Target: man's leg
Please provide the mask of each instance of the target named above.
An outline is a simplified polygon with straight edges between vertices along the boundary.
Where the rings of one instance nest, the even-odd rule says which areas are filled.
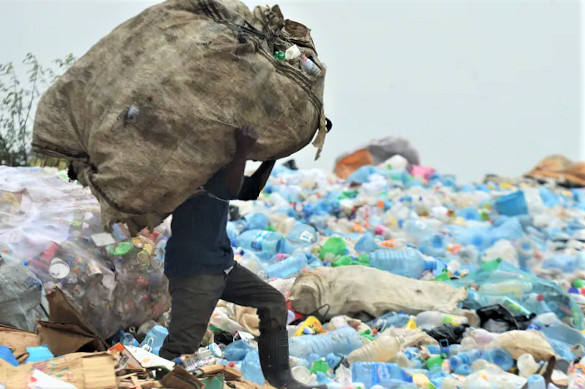
[[[287,311],[286,300],[282,294],[241,265],[236,265],[229,274],[222,299],[243,306],[257,307],[260,320],[260,336],[258,340],[260,360],[264,376],[271,385],[279,389],[304,389],[309,388],[293,379],[289,363],[289,353],[288,334],[286,329]]]
[[[209,320],[223,292],[226,281],[226,274],[200,275],[178,280],[174,279],[169,279],[169,290],[172,300],[171,322],[169,328],[169,335],[165,340],[159,354],[163,358],[171,360],[183,354],[192,354],[197,350],[208,327]]]

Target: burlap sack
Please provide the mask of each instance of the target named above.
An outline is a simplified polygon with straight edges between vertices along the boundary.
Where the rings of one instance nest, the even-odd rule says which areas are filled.
[[[465,288],[458,289],[441,282],[417,280],[392,274],[388,272],[363,266],[332,267],[320,267],[304,273],[296,279],[291,291],[290,299],[292,307],[298,312],[305,314],[317,312],[326,319],[339,315],[353,315],[360,312],[365,312],[374,317],[390,311],[404,312],[408,314],[417,314],[423,311],[436,310],[447,313],[458,312],[458,303],[468,297]]]
[[[259,130],[260,139],[251,156],[255,161],[286,157],[304,147],[317,135],[314,144],[321,150],[326,131],[323,103],[324,66],[317,57],[309,29],[302,25],[283,18],[279,8],[256,8],[253,13],[238,0],[170,0],[152,7],[117,27],[74,64],[40,99],[34,126],[33,149],[37,152],[72,159],[79,181],[89,186],[101,203],[104,226],[119,221],[127,222],[133,233],[145,226],[154,227],[210,178],[212,174],[230,162],[235,150],[234,129],[243,125],[253,125]],[[300,59],[281,61],[274,58],[275,51],[285,50],[294,44],[322,70],[318,77],[304,72]]]

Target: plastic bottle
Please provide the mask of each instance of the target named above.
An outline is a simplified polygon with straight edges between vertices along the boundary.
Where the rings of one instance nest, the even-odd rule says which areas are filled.
[[[424,238],[420,240],[418,247],[423,254],[435,257],[444,257],[446,252],[447,244],[446,240],[444,236],[439,234],[435,234]]]
[[[321,70],[312,60],[307,57],[303,55],[301,58],[302,68],[303,66],[304,71],[313,76],[318,76],[321,74]]]
[[[527,380],[527,385],[528,389],[547,389],[546,384],[544,378],[540,375],[531,375]]]
[[[265,280],[267,279],[267,275],[264,266],[258,257],[251,251],[246,251],[243,256],[243,257],[237,262],[242,265],[262,279]]]
[[[261,213],[254,213],[243,216],[247,226],[247,229],[254,230],[266,230],[270,223],[269,218],[265,214]]]
[[[380,246],[372,234],[368,232],[361,237],[355,244],[355,250],[360,253],[370,253],[380,248]]]
[[[280,252],[283,243],[283,239],[281,235],[275,232],[256,230],[249,230],[244,232],[237,237],[237,242],[240,247],[250,250],[255,250],[257,254],[261,255],[264,257],[271,257]]]
[[[413,381],[412,376],[405,372],[399,365],[392,363],[360,362],[356,362],[351,365],[352,381],[363,383],[368,388],[378,385],[389,387],[402,382],[409,383]]]
[[[297,223],[289,233],[286,237],[287,241],[298,247],[305,247],[313,244],[317,242],[317,234],[315,228],[305,224]]]
[[[129,346],[127,345],[138,347],[139,345],[138,341],[130,333],[122,331],[121,336],[121,343],[125,346]]]
[[[374,341],[363,346],[348,355],[347,360],[351,363],[359,361],[366,362],[387,362],[393,359],[400,350],[406,340],[400,337],[389,336],[389,335],[382,332]]]
[[[346,355],[362,346],[362,341],[360,335],[352,327],[343,327],[334,331],[320,335],[308,335],[295,337],[291,338],[289,342],[291,355],[299,358],[308,359],[311,354],[315,354],[320,357],[325,357],[330,353],[341,354]]]
[[[379,333],[386,329],[394,327],[397,328],[403,328],[408,322],[411,316],[404,313],[389,312],[367,323],[372,329],[376,329]]]
[[[297,253],[279,262],[268,266],[267,266],[265,270],[268,278],[288,278],[297,275],[302,269],[308,265],[308,260],[306,255],[302,253]]]
[[[252,381],[261,386],[265,384],[265,379],[263,375],[260,363],[258,350],[251,350],[246,356],[242,363],[241,368],[243,378]]]
[[[324,259],[326,255],[330,254],[334,256],[341,256],[346,254],[347,250],[346,242],[342,237],[338,236],[332,236],[323,245],[319,255],[321,259]]]
[[[395,274],[407,277],[416,278],[420,278],[425,271],[431,271],[437,269],[437,262],[433,260],[426,260],[418,250],[410,248],[397,250],[377,250],[370,255],[370,266],[382,270],[388,271]]]
[[[466,365],[470,365],[477,360],[482,358],[482,350],[476,350],[470,350],[451,357],[449,359],[449,365],[452,372],[458,370],[460,366]]]
[[[536,373],[540,367],[540,364],[537,363],[534,358],[531,354],[525,353],[520,356],[517,361],[517,366],[519,371],[519,375],[525,378],[527,378],[532,375]]]
[[[416,317],[416,323],[417,327],[423,330],[429,330],[440,326],[444,324],[451,324],[455,326],[468,323],[468,318],[463,316],[451,315],[436,311],[425,311],[420,313]]]
[[[150,330],[143,341],[139,347],[143,348],[148,351],[156,355],[159,355],[160,348],[161,348],[165,339],[168,335],[168,329],[159,325],[156,325]]]
[[[516,298],[521,298],[524,294],[532,291],[533,287],[532,282],[511,279],[505,281],[499,282],[485,283],[480,286],[478,291],[483,294],[492,295],[497,295],[510,296]]]
[[[505,350],[501,348],[493,348],[483,353],[483,359],[487,360],[494,364],[499,366],[505,371],[509,371],[515,365],[514,360],[510,353]]]

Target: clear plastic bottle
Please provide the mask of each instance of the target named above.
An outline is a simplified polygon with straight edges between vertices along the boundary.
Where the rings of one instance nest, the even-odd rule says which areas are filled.
[[[377,250],[370,255],[370,266],[382,270],[388,271],[395,274],[407,277],[416,278],[420,278],[425,271],[434,271],[437,267],[437,261],[430,259],[426,260],[419,251],[411,248],[399,250]]]
[[[374,341],[363,346],[349,354],[347,358],[348,362],[353,363],[358,361],[367,362],[387,362],[393,359],[400,350],[405,342],[405,338],[391,336],[383,333],[378,336]]]
[[[303,69],[309,74],[313,76],[318,76],[321,74],[321,70],[312,60],[307,57],[303,55],[302,57],[301,55],[301,61]]]
[[[265,269],[267,277],[271,279],[274,278],[288,278],[297,275],[302,269],[308,265],[308,259],[306,254],[301,253],[297,253],[279,262],[268,266]]]
[[[390,387],[400,382],[409,383],[414,379],[398,365],[393,363],[367,362],[356,362],[351,365],[352,380],[355,382],[359,382],[365,384],[368,389],[376,385]]]
[[[310,354],[315,354],[321,357],[325,357],[330,353],[334,353],[347,355],[362,346],[362,341],[360,336],[352,327],[343,327],[334,331],[320,335],[309,335],[294,337],[289,340],[290,350],[290,355],[300,358],[309,359]]]
[[[463,316],[452,315],[436,311],[425,311],[420,313],[416,317],[416,323],[417,327],[423,330],[429,330],[440,326],[444,324],[451,324],[455,326],[468,323],[467,317]]]
[[[243,257],[237,262],[242,265],[262,279],[265,280],[267,279],[267,275],[263,265],[259,258],[252,252],[244,252]]]
[[[356,242],[355,246],[355,250],[360,253],[370,253],[380,248],[380,246],[374,237],[371,233],[367,232]]]
[[[540,364],[537,363],[534,358],[531,354],[525,353],[520,356],[517,361],[517,366],[519,371],[519,375],[525,378],[527,378],[536,373],[540,367]]]
[[[283,244],[283,239],[281,235],[275,232],[256,230],[249,230],[244,232],[237,237],[237,245],[245,249],[253,250],[264,256],[271,257],[280,252]]]

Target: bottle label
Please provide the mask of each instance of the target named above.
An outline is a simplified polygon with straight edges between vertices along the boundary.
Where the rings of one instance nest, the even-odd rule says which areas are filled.
[[[308,243],[312,243],[313,239],[313,235],[308,231],[304,231],[300,236],[299,239]]]
[[[260,233],[252,240],[251,245],[251,246],[254,250],[261,251],[262,249],[262,245],[264,240],[269,236],[270,232],[268,231],[264,231]]]

